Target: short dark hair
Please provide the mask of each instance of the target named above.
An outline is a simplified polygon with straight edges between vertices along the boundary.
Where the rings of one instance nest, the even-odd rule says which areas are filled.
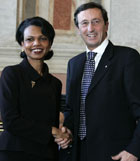
[[[19,44],[20,46],[24,40],[24,31],[27,27],[31,26],[31,25],[40,27],[43,35],[45,35],[48,39],[51,46],[53,43],[54,38],[55,36],[55,32],[53,27],[48,21],[41,17],[35,16],[37,17],[28,18],[21,22],[17,29],[16,34],[16,40]],[[53,55],[53,51],[49,51],[51,52],[47,52],[49,53],[47,54],[45,59],[50,59]],[[25,53],[23,52],[22,51],[21,56],[22,58],[26,57]]]
[[[78,27],[78,18],[77,18],[79,13],[82,11],[89,9],[96,8],[100,9],[104,20],[105,25],[108,21],[108,17],[107,12],[100,4],[93,2],[88,2],[90,3],[86,3],[79,6],[76,10],[74,14],[74,22],[77,27]]]

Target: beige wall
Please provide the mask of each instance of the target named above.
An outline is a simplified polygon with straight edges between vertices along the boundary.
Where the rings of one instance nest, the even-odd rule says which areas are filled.
[[[0,70],[2,70],[5,66],[15,64],[21,61],[19,54],[21,49],[18,45],[15,40],[15,34],[17,26],[24,18],[35,16],[35,15],[40,16],[50,21],[54,26],[56,31],[56,35],[54,43],[52,47],[55,53],[53,58],[47,62],[50,68],[50,72],[54,74],[58,77],[63,81],[63,93],[65,93],[65,84],[67,67],[67,63],[70,58],[85,50],[85,46],[81,39],[77,33],[73,21],[73,12],[80,4],[91,1],[89,0],[29,0],[0,0],[0,46]],[[110,23],[109,27],[108,36],[115,44],[124,45],[128,46],[133,47],[139,51],[140,51],[140,35],[139,31],[140,27],[140,1],[138,0],[94,0],[95,2],[102,3],[106,9],[107,9]],[[67,14],[61,14],[65,12]]]

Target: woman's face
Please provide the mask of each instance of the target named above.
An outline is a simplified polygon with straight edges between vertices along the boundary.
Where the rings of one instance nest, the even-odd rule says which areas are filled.
[[[47,37],[42,34],[41,29],[41,28],[37,26],[32,25],[25,28],[24,33],[24,39],[22,43],[22,47],[26,54],[28,59],[31,60],[43,60],[45,55],[46,55],[49,50],[51,46]]]

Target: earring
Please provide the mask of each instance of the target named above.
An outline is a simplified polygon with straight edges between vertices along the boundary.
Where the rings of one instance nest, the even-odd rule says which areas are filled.
[[[27,57],[26,56],[24,49],[21,49],[20,57],[23,58]]]

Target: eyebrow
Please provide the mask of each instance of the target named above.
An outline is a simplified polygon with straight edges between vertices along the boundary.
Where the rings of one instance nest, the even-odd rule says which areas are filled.
[[[39,35],[38,37],[48,37],[44,35],[43,35]],[[29,37],[36,37],[36,36],[30,35],[26,36]]]
[[[91,21],[94,20],[102,20],[99,18],[95,18],[91,19]],[[80,22],[85,21],[90,21],[86,19],[85,19]]]

